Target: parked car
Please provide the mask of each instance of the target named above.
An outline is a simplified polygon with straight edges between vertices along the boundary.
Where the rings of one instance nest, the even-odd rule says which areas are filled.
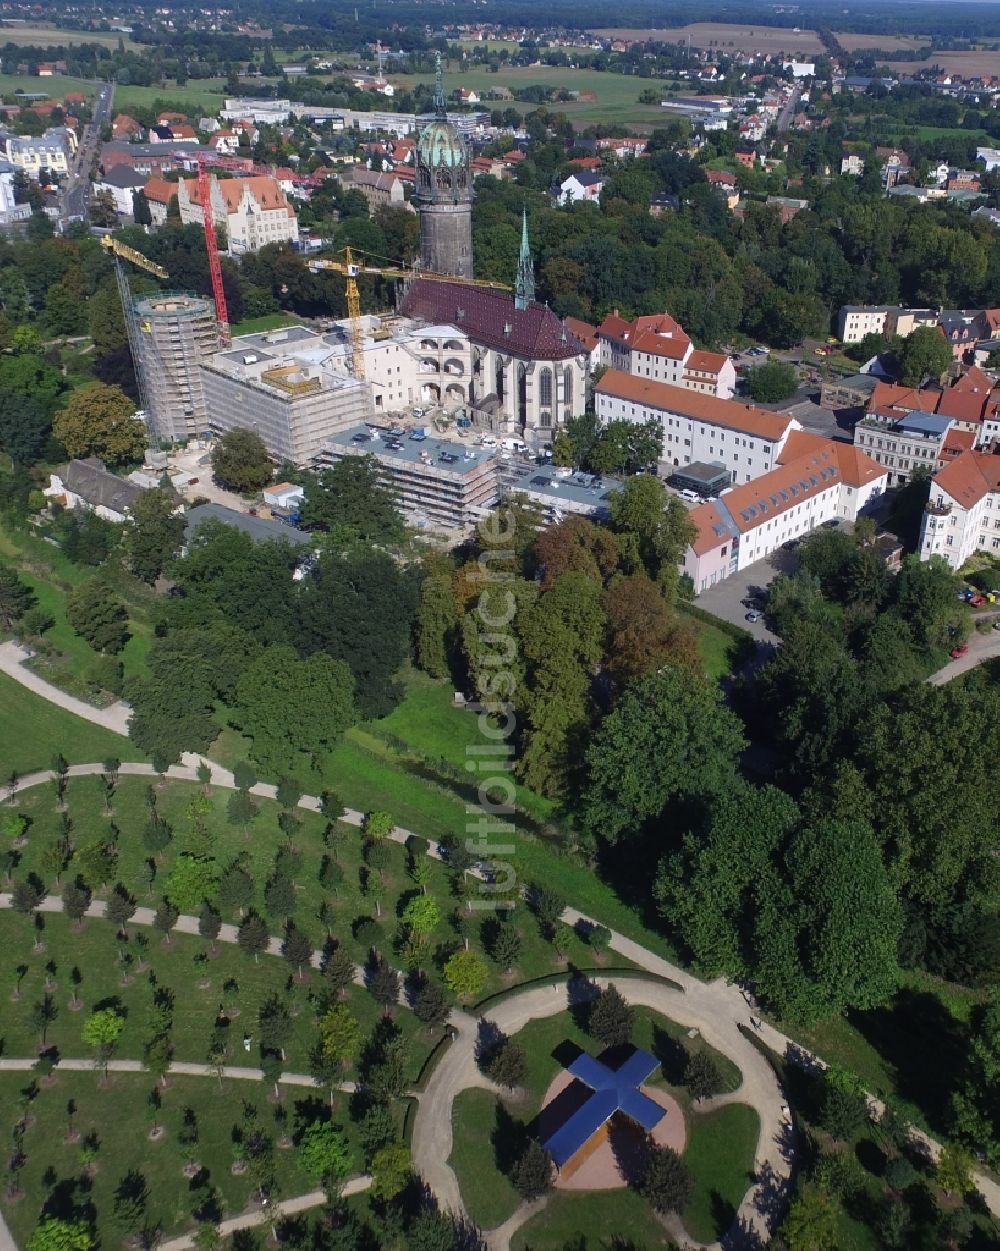
[[[761,617],[761,613],[756,610],[750,610],[745,615],[745,620],[751,623],[755,623],[759,621]]]
[[[970,606],[978,608],[987,603],[986,597],[980,594],[975,594],[968,600]]]
[[[821,524],[823,529],[824,528],[832,529],[840,526],[841,522],[840,518],[833,518]]]
[[[969,644],[963,643],[953,649],[950,654],[953,659],[956,659],[966,654],[969,650]]]
[[[998,621],[994,621],[992,628],[997,631],[1000,631],[1000,620],[996,620]]]

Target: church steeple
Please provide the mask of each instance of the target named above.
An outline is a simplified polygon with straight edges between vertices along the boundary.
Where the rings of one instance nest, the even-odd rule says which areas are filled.
[[[447,106],[444,92],[441,53],[437,52],[435,60],[435,83],[434,106],[437,117],[446,118]]]
[[[526,210],[522,211],[522,232],[515,287],[515,308],[519,310],[525,310],[535,298],[535,285],[534,266],[529,243]]]

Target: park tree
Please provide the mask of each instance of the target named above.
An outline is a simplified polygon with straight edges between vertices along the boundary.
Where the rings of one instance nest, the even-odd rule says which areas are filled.
[[[370,1171],[372,1178],[371,1192],[375,1198],[387,1202],[395,1198],[404,1190],[410,1179],[412,1171],[409,1147],[403,1141],[395,1141],[386,1144],[375,1153],[371,1160]]]
[[[583,819],[593,836],[615,843],[623,836],[638,834],[646,823],[660,817],[669,802],[718,794],[735,784],[736,757],[745,744],[739,720],[726,708],[716,687],[701,677],[683,669],[670,667],[630,685],[594,735],[586,757],[590,777],[583,794]]]
[[[214,445],[211,456],[214,480],[221,487],[242,494],[248,494],[259,490],[271,480],[273,473],[272,465],[264,442],[256,432],[239,427],[225,433]]]
[[[658,1213],[681,1213],[686,1207],[692,1193],[692,1180],[685,1164],[677,1152],[668,1147],[653,1145],[647,1148],[637,1189]]]
[[[361,1038],[360,1023],[345,1004],[334,1004],[321,1016],[318,1024],[322,1054],[324,1059],[328,1064],[339,1067],[346,1067],[355,1061],[359,1053]]]
[[[122,650],[130,637],[127,611],[122,601],[112,590],[104,578],[98,577],[80,583],[70,593],[66,602],[66,615],[70,625],[97,651],[108,653],[116,653]]]
[[[438,927],[441,922],[442,916],[440,907],[431,896],[423,894],[414,897],[409,901],[404,909],[402,916],[403,921],[415,935],[427,937]]]
[[[291,646],[267,647],[245,670],[237,684],[233,716],[238,726],[252,739],[254,759],[268,772],[283,774],[294,771],[301,753],[307,753],[315,760],[321,752],[335,746],[344,732],[357,718],[353,694],[353,679],[348,664],[319,651],[302,660]]]
[[[353,1165],[353,1155],[346,1136],[337,1126],[327,1121],[313,1121],[303,1131],[299,1145],[299,1159],[304,1172],[311,1178],[329,1188],[334,1187],[350,1172]]]
[[[335,995],[339,995],[353,982],[355,974],[355,965],[349,954],[343,946],[339,945],[326,957],[322,970],[324,983]]]
[[[267,948],[270,936],[266,925],[260,916],[254,912],[250,912],[243,919],[237,931],[237,944],[244,953],[253,956],[256,963],[259,963],[259,954]]]
[[[515,1188],[525,1202],[531,1202],[542,1197],[551,1189],[554,1178],[553,1162],[549,1154],[535,1138],[531,1138],[513,1168],[511,1178]]]
[[[919,327],[903,340],[897,352],[899,363],[899,381],[905,386],[917,386],[926,380],[938,381],[951,364],[953,359],[951,346],[937,328],[933,327]]]
[[[377,958],[369,970],[367,981],[368,988],[373,997],[387,1015],[394,1008],[398,1001],[399,993],[399,976],[395,969],[382,958]]]
[[[116,1009],[108,1007],[94,1011],[84,1023],[81,1035],[83,1043],[94,1051],[96,1060],[106,1076],[108,1065],[115,1052],[121,1034],[125,1027],[125,1018]]]
[[[813,1183],[806,1185],[792,1204],[779,1229],[780,1234],[790,1251],[834,1251],[837,1245],[837,1210],[832,1200],[823,1188]]]
[[[282,945],[282,954],[295,971],[297,976],[301,979],[303,975],[303,968],[309,964],[313,953],[312,945],[307,935],[290,921]]]
[[[396,506],[395,492],[382,467],[374,456],[342,458],[333,467],[307,478],[301,512],[303,528],[328,532],[341,544],[358,541],[376,544],[390,544],[400,541],[405,533],[405,527]]]
[[[444,979],[446,984],[453,993],[463,999],[471,999],[481,994],[488,980],[488,968],[480,956],[472,950],[462,950],[449,957],[444,967]]]
[[[127,924],[136,911],[136,902],[122,882],[118,882],[114,887],[108,899],[105,909],[105,917],[116,927],[116,931],[128,938]]]
[[[457,640],[458,615],[452,588],[453,572],[450,562],[438,557],[425,561],[425,571],[421,582],[415,625],[416,662],[421,669],[432,677],[442,679],[448,677],[450,657]]]
[[[75,922],[81,922],[90,905],[92,896],[89,888],[81,878],[78,877],[72,881],[67,881],[63,888],[61,897],[64,913]]]
[[[668,493],[659,478],[646,474],[628,479],[620,491],[613,493],[609,501],[612,529],[618,536],[625,572],[637,572],[643,569],[671,597],[676,587],[677,568],[695,535],[695,528],[681,500]]]
[[[634,1021],[634,1011],[624,1000],[613,983],[600,990],[590,1005],[587,1017],[587,1029],[602,1047],[622,1046],[630,1043]]]
[[[111,466],[141,461],[147,442],[147,430],[141,419],[135,416],[135,404],[119,387],[101,382],[93,382],[78,388],[72,392],[63,408],[57,412],[54,421],[54,434],[72,457],[96,456]]]
[[[5,565],[0,565],[0,627],[6,630],[11,630],[35,604],[36,600],[34,593],[18,576],[15,570]]]
[[[690,623],[682,620],[666,603],[656,584],[644,572],[615,579],[606,590],[604,603],[607,619],[607,663],[610,674],[619,687],[658,671],[667,663],[684,666],[700,673],[702,664],[698,649],[698,633]]]
[[[561,521],[540,531],[534,545],[534,558],[544,573],[543,587],[547,589],[564,573],[579,572],[602,584],[606,583],[618,569],[620,555],[615,536],[608,529],[578,514],[572,514]]]
[[[497,1084],[513,1090],[522,1084],[527,1074],[527,1058],[523,1047],[515,1039],[505,1039],[490,1057],[487,1067],[488,1076]]]
[[[960,1082],[952,1098],[952,1118],[955,1133],[985,1157],[993,1168],[1000,1168],[1000,992],[994,992],[991,1001],[975,1010]]]
[[[163,488],[141,492],[132,509],[130,521],[124,531],[123,546],[130,569],[140,580],[153,584],[178,552],[183,541],[185,526],[183,513],[177,511],[178,501],[174,491]]]
[[[418,1213],[407,1231],[407,1251],[453,1251],[455,1244],[455,1229],[452,1221],[445,1213],[425,1207]]]
[[[413,997],[413,1010],[418,1019],[426,1025],[434,1027],[442,1025],[449,1015],[449,1005],[442,989],[437,983],[428,978],[423,978]]]
[[[496,964],[505,971],[510,971],[516,964],[521,955],[522,943],[520,932],[512,922],[495,922],[487,941],[487,951]]]
[[[699,1101],[710,1098],[720,1090],[722,1083],[719,1067],[711,1053],[705,1050],[699,1050],[688,1056],[684,1071],[684,1079],[685,1085],[692,1099]]]
[[[221,930],[222,920],[219,912],[206,899],[201,906],[198,919],[198,929],[199,935],[209,941],[214,952],[217,939]]]
[[[752,399],[761,403],[776,403],[790,398],[798,391],[799,381],[797,371],[793,365],[777,360],[770,360],[753,367],[747,372],[745,380],[748,392]]]

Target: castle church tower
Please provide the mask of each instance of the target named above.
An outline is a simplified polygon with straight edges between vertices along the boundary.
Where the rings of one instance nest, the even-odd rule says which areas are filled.
[[[436,66],[435,117],[420,134],[416,149],[416,189],[415,198],[420,220],[420,266],[425,270],[454,276],[472,278],[473,272],[471,206],[472,202],[472,164],[470,148],[458,131],[448,122],[440,54]]]

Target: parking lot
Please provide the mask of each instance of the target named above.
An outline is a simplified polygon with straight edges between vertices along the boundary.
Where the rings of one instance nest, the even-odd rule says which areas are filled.
[[[777,645],[779,638],[769,629],[763,614],[755,623],[745,620],[748,609],[742,601],[753,596],[766,599],[766,589],[779,573],[794,571],[798,563],[794,552],[782,549],[763,560],[759,561],[702,592],[695,600],[697,606],[748,631],[761,644]]]

